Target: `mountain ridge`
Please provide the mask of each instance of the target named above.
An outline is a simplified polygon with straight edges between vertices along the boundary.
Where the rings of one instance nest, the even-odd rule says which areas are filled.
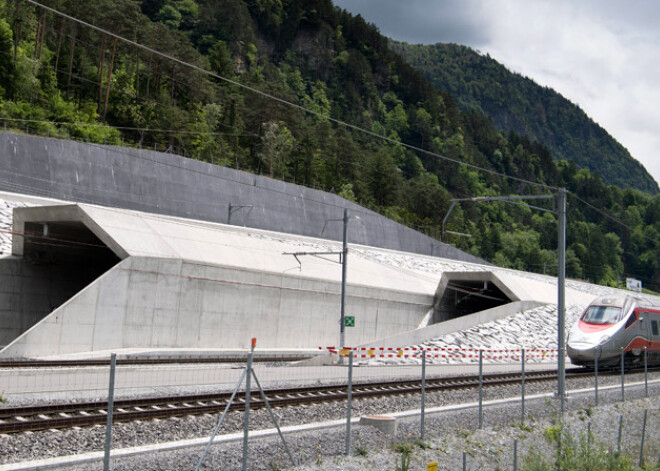
[[[627,149],[591,118],[578,106],[551,88],[540,85],[533,80],[510,70],[489,55],[484,55],[466,46],[448,43],[439,43],[431,45],[417,45],[391,40],[390,47],[418,70],[439,89],[451,93],[460,109],[485,114],[491,117],[497,129],[506,132],[513,131],[549,148],[557,160],[573,161],[580,167],[598,173],[606,183],[616,185],[622,188],[631,187],[654,194],[660,193],[658,185],[642,164],[631,156]]]
[[[539,216],[530,207],[462,202],[443,223],[452,199],[479,196],[549,193],[561,187],[569,191],[566,255],[567,276],[613,285],[623,276],[634,276],[648,286],[660,286],[660,195],[605,184],[599,175],[565,160],[554,160],[549,148],[514,132],[498,132],[491,117],[461,110],[452,94],[440,91],[390,47],[389,40],[365,20],[335,7],[330,0],[73,0],[45,0],[59,9],[145,46],[148,50],[24,3],[0,0],[0,54],[11,59],[0,65],[0,117],[12,129],[59,138],[158,150],[330,192],[501,267],[553,272],[557,257],[556,217],[548,211]]]

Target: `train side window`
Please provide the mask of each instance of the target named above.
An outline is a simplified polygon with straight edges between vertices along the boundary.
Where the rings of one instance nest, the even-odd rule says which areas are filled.
[[[657,321],[653,320],[651,323],[652,328],[652,332],[654,336],[657,336],[658,334],[658,325]]]
[[[633,323],[637,321],[636,313],[632,313],[628,319],[625,325],[625,329],[629,328]]]

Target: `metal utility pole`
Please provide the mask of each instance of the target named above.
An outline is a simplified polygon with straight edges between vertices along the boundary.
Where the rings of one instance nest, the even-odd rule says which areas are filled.
[[[462,199],[452,199],[450,207],[443,220],[443,237],[445,232],[444,225],[457,202],[466,201],[501,201],[513,204],[523,205],[519,200],[553,199],[555,203],[555,210],[529,205],[524,205],[530,208],[552,213],[557,215],[558,219],[558,319],[557,327],[558,331],[557,341],[558,345],[558,389],[557,393],[560,399],[560,408],[562,415],[564,411],[565,387],[565,279],[566,245],[566,192],[565,188],[560,188],[555,195],[520,195],[466,198]]]
[[[284,255],[293,255],[300,265],[299,256],[304,256],[339,255],[339,262],[342,266],[340,303],[340,337],[339,348],[344,350],[345,342],[345,316],[347,267],[348,250],[347,239],[347,231],[349,219],[360,219],[356,216],[349,216],[347,209],[343,209],[343,218],[339,219],[328,219],[321,233],[322,235],[328,222],[335,221],[343,221],[342,252],[304,252],[284,253]]]
[[[563,415],[564,409],[565,385],[565,273],[566,251],[566,190],[561,187],[556,195],[556,208],[558,216],[558,394],[560,398],[560,411]]]
[[[345,345],[345,298],[347,270],[347,257],[348,253],[347,240],[348,212],[345,207],[343,215],[343,231],[341,263],[342,265],[341,293],[340,310],[340,349],[343,349]]]
[[[469,238],[472,237],[471,234],[462,233],[458,232],[445,230],[445,225],[449,217],[457,202],[464,201],[469,201],[472,199],[452,199],[451,204],[442,222],[441,235],[441,241],[445,243],[445,235],[446,233]]]

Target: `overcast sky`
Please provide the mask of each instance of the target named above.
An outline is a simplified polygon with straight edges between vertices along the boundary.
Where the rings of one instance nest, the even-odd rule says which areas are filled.
[[[647,168],[656,181],[660,183],[660,2],[655,0],[359,0],[334,0],[335,4],[355,14],[360,13],[367,21],[376,25],[385,36],[415,44],[449,42],[466,45],[486,53],[512,70],[554,89],[579,106],[623,145]]]

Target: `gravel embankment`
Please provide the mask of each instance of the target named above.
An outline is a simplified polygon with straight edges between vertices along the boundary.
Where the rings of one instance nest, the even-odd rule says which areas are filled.
[[[519,456],[525,455],[532,447],[546,449],[541,433],[557,415],[557,400],[537,400],[526,404],[528,428],[523,429],[516,425],[520,420],[520,404],[485,408],[484,428],[478,431],[476,410],[444,413],[426,418],[427,449],[415,448],[411,470],[427,468],[424,463],[439,460],[441,469],[461,469],[460,461],[463,451],[469,451],[471,469],[496,469],[498,465],[483,464],[498,462],[502,469],[507,469],[510,463],[514,438],[519,439]],[[344,428],[316,432],[288,434],[286,440],[300,465],[292,468],[277,437],[250,441],[250,469],[294,469],[300,471],[323,469],[332,470],[395,469],[394,463],[399,454],[391,450],[391,442],[413,441],[419,434],[419,418],[401,420],[396,437],[388,437],[372,428],[354,427],[352,437],[353,451],[362,450],[367,456],[344,457]],[[625,404],[620,403],[620,389],[599,394],[601,407],[593,407],[593,394],[569,398],[566,422],[581,432],[586,428],[587,414],[591,414],[592,431],[599,440],[616,438],[619,414],[625,413],[625,444],[633,450],[638,447],[643,409],[655,409],[648,417],[646,442],[651,456],[657,456],[660,445],[660,419],[657,399],[660,385],[651,385],[651,400],[640,400],[644,388],[628,389]],[[40,432],[16,435],[0,436],[0,464],[102,450],[104,441],[104,426],[89,429]],[[113,429],[113,445],[114,449],[199,437],[209,437],[218,417],[205,416],[140,423],[118,424]],[[194,469],[202,448],[171,451],[113,461],[113,470],[173,470]],[[345,418],[345,402],[327,405],[279,409],[275,411],[281,426]],[[393,398],[354,401],[353,417],[419,408],[419,396],[402,396]],[[240,469],[241,442],[213,446],[204,469]],[[427,394],[427,408],[451,404],[477,401],[475,390]],[[219,433],[224,434],[242,431],[242,413],[229,413]],[[485,400],[519,396],[519,386],[492,388],[485,392]],[[272,424],[266,411],[256,411],[251,414],[252,429],[271,428]],[[526,391],[527,396],[554,388],[554,384],[529,384]],[[569,380],[569,389],[593,386],[590,380]],[[600,377],[599,385],[618,384],[618,377]],[[102,464],[78,466],[75,470],[102,469]],[[631,375],[626,381],[640,381],[640,375]]]

